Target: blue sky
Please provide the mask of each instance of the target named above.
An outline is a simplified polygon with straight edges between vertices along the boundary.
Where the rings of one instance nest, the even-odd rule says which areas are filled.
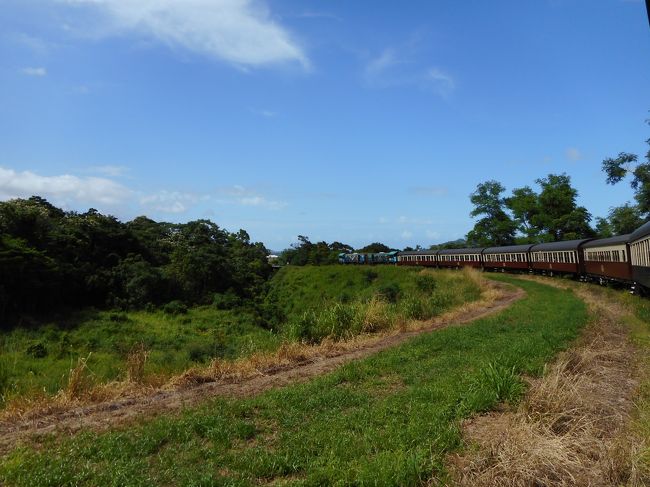
[[[600,169],[601,159],[626,151],[644,154],[650,129],[643,121],[650,116],[650,34],[643,1],[625,0],[445,0],[403,2],[248,0],[0,0],[0,199],[40,194],[64,208],[83,211],[90,206],[127,220],[141,214],[171,222],[207,217],[233,232],[242,228],[274,250],[286,247],[301,233],[315,240],[339,240],[357,247],[376,240],[398,247],[430,244],[462,237],[471,227],[469,195],[480,181],[496,178],[510,190],[551,173],[568,172],[580,194],[579,201],[597,217],[633,197],[628,186],[607,187]]]

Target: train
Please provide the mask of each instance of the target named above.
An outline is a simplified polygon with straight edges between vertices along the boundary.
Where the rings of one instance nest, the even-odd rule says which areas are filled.
[[[567,275],[586,281],[596,281],[602,284],[613,283],[628,286],[634,293],[650,295],[650,221],[629,234],[600,239],[592,238],[533,244],[436,250],[400,251],[373,254],[343,253],[339,255],[339,262],[343,264],[393,264],[399,266],[414,266],[444,268],[457,268],[470,267],[486,271],[539,273],[549,275]]]

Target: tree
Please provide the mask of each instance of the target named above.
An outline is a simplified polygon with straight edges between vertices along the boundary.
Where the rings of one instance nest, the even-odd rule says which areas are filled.
[[[631,176],[630,186],[632,187],[639,212],[644,220],[647,220],[650,215],[650,149],[645,156],[645,162],[639,162],[638,155],[624,152],[620,152],[617,157],[604,159],[601,166],[606,175],[606,180],[608,184],[614,185],[620,182],[626,177]],[[650,138],[645,141],[650,146]],[[650,120],[646,120],[646,123],[650,124]]]
[[[358,250],[358,252],[365,253],[369,253],[390,252],[391,248],[384,244],[378,242],[374,242]]]
[[[512,213],[514,221],[517,227],[517,231],[523,236],[524,243],[536,243],[540,232],[539,221],[540,208],[539,195],[527,185],[521,188],[517,188],[512,191],[512,196],[505,199],[506,206]]]
[[[470,200],[475,207],[469,215],[473,217],[484,215],[467,235],[468,244],[477,246],[508,245],[513,243],[516,229],[516,225],[505,210],[505,199],[501,196],[505,189],[499,182],[492,180],[477,185],[476,191],[470,195]]]
[[[547,240],[554,241],[575,239],[593,236],[594,232],[590,225],[591,215],[584,207],[578,206],[576,202],[578,194],[577,190],[571,186],[571,178],[564,173],[560,175],[549,174],[546,178],[540,178],[535,181],[542,187],[539,196],[539,212],[535,219]]]
[[[627,203],[622,206],[611,208],[609,213],[608,218],[613,234],[620,235],[631,233],[645,223],[638,206]]]

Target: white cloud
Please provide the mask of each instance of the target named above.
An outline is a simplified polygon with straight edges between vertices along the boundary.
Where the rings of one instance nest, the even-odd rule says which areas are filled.
[[[428,238],[433,239],[439,239],[441,235],[440,234],[439,232],[434,231],[430,230],[426,230],[425,234]]]
[[[580,160],[584,157],[583,156],[580,150],[576,148],[572,147],[568,147],[570,148],[567,148],[565,154],[567,158],[568,159],[575,162]]]
[[[186,212],[193,206],[202,201],[208,200],[210,196],[204,195],[200,195],[195,193],[163,190],[153,194],[144,195],[140,197],[140,204],[149,209],[166,213],[178,214]]]
[[[259,207],[272,210],[278,210],[287,206],[286,202],[271,200],[260,194],[254,190],[240,185],[229,186],[217,188],[216,193],[220,198],[216,201],[223,204],[235,204],[243,206],[248,206]]]
[[[108,17],[111,23],[109,29],[115,32],[134,31],[154,38],[171,46],[179,46],[191,51],[218,58],[243,67],[268,65],[281,63],[296,62],[305,68],[309,68],[309,61],[302,48],[286,29],[274,21],[268,7],[260,0],[56,0],[70,4],[86,4],[98,9]]]
[[[408,239],[412,237],[413,235],[413,233],[407,230],[405,230],[401,233],[401,237],[405,239]]]
[[[21,71],[24,75],[36,77],[43,77],[47,75],[47,71],[46,68],[42,67],[26,67],[22,69],[21,70]]]
[[[35,195],[42,196],[58,204],[65,206],[76,203],[87,204],[99,204],[112,206],[120,204],[131,198],[132,194],[131,190],[109,179],[96,177],[79,177],[71,175],[45,176],[39,175],[29,171],[18,172],[14,170],[0,167],[0,199],[25,198]]]

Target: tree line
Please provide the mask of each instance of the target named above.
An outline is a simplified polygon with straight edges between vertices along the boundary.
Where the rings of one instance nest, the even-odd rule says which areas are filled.
[[[0,318],[4,324],[19,315],[68,307],[99,306],[138,308],[181,300],[189,304],[210,302],[222,294],[246,299],[258,295],[273,270],[267,261],[267,251],[263,244],[252,242],[245,231],[230,233],[209,220],[197,220],[182,224],[158,222],[142,216],[125,223],[109,215],[104,215],[93,209],[83,213],[61,210],[39,196],[0,202]]]

